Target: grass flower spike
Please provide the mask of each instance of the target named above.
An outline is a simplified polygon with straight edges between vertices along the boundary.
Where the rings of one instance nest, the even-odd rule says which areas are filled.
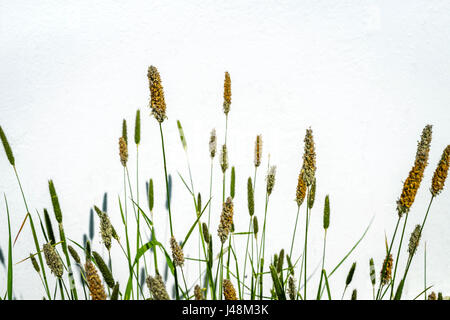
[[[216,130],[214,129],[211,131],[209,143],[209,147],[210,157],[213,158],[214,158],[216,153],[217,147],[217,141]]]
[[[222,213],[220,218],[220,222],[218,230],[218,234],[220,239],[222,243],[225,243],[231,230],[233,222],[233,203],[231,197],[228,197],[226,201],[223,205]]]
[[[304,200],[306,195],[307,188],[306,183],[304,179],[304,170],[302,169],[298,177],[298,182],[296,192],[296,198],[297,206],[300,207]]]
[[[433,196],[436,196],[443,190],[446,178],[447,178],[448,171],[450,163],[450,145],[448,145],[445,149],[434,173],[432,180],[432,185],[430,190]]]
[[[228,72],[225,72],[224,89],[224,97],[223,110],[226,116],[229,112],[230,111],[231,99],[231,81],[230,76]]]
[[[254,163],[255,167],[259,167],[261,163],[262,151],[262,135],[257,135],[256,137],[255,148]]]
[[[380,282],[384,285],[385,285],[390,281],[392,273],[393,262],[393,258],[391,253],[389,256],[390,257],[386,257],[383,263],[382,272],[381,270],[380,277]],[[383,272],[384,269],[384,274]]]
[[[160,75],[156,67],[150,66],[147,74],[149,82],[149,87],[151,96],[150,99],[150,106],[152,110],[152,114],[159,123],[162,123],[166,118],[166,105],[164,95],[164,91],[161,82]]]
[[[415,253],[418,247],[421,235],[421,225],[416,225],[414,230],[411,234],[408,248],[408,252],[410,256],[413,256]]]
[[[9,162],[13,167],[15,164],[15,159],[13,155],[12,150],[7,139],[5,134],[1,126],[0,127],[0,138],[2,142],[3,146]]]
[[[312,185],[314,181],[315,177],[316,165],[316,161],[315,146],[313,138],[312,129],[306,129],[306,134],[304,140],[305,146],[304,144],[303,167],[303,171],[304,179],[307,185],[308,186]]]
[[[171,247],[174,264],[177,266],[182,267],[184,263],[184,257],[183,252],[180,246],[174,237],[172,236],[170,240],[170,245]]]
[[[266,178],[267,186],[267,192],[269,196],[272,193],[275,182],[276,166],[271,166],[268,173]]]
[[[220,157],[220,163],[222,170],[222,171],[224,174],[228,167],[228,162],[227,147],[225,143],[222,147],[222,151]]]
[[[236,292],[233,285],[230,280],[226,279],[224,279],[223,282],[223,293],[226,301],[227,300],[237,300]]]
[[[155,300],[170,300],[170,298],[166,290],[166,288],[161,276],[158,273],[155,277],[149,276],[146,280],[146,282],[150,291],[152,295]]]
[[[87,260],[85,264],[86,276],[86,277],[90,292],[90,293],[92,300],[106,300],[107,297],[105,292],[104,287],[95,267],[92,262],[88,259]]]
[[[63,265],[61,259],[55,249],[51,244],[48,243],[43,245],[43,249],[46,261],[47,264],[51,271],[56,277],[61,278],[63,274]]]
[[[120,137],[119,140],[119,150],[120,160],[123,166],[125,167],[127,163],[128,157],[128,149],[127,144],[124,138],[125,137]]]

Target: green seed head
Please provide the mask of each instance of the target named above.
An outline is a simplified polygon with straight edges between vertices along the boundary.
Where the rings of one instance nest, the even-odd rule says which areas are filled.
[[[330,210],[329,195],[326,195],[325,200],[324,209],[323,226],[325,230],[327,230],[329,226],[330,220]]]
[[[376,281],[375,267],[374,264],[373,258],[371,258],[369,263],[370,267],[370,277],[372,285],[375,285]]]
[[[149,207],[150,211],[152,211],[154,204],[154,196],[153,185],[153,181],[154,180],[150,179],[148,191],[148,195]]]
[[[4,132],[1,126],[0,127],[0,138],[2,142],[3,146],[9,162],[13,167],[15,164],[15,159],[12,152],[11,148]]]
[[[346,286],[347,286],[351,283],[354,273],[356,266],[356,262],[354,262],[351,267],[347,276],[346,281]]]
[[[248,178],[247,189],[248,207],[249,212],[250,216],[253,216],[254,212],[254,195],[252,181],[251,177]]]
[[[47,235],[51,244],[55,244],[56,243],[54,234],[50,217],[48,213],[47,209],[44,208],[44,218],[47,231]]]
[[[235,168],[233,165],[231,172],[231,176],[230,193],[231,196],[234,200],[235,192]]]
[[[80,258],[78,254],[74,248],[70,245],[68,246],[68,250],[70,254],[76,263],[80,264],[81,262]]]
[[[111,297],[110,299],[113,300],[118,300],[119,288],[119,282],[116,282],[116,283],[112,292]]]
[[[32,263],[33,267],[36,271],[38,273],[40,272],[40,268],[34,256],[34,254],[33,256],[30,252],[30,259]]]
[[[255,215],[253,218],[253,225],[254,235],[256,239],[257,237],[257,235],[259,230],[257,217]]]
[[[312,183],[308,198],[308,206],[311,210],[313,206],[314,205],[316,189],[316,180],[314,177],[313,183]]]
[[[209,243],[209,237],[210,239],[208,227],[206,223],[202,223],[202,229],[203,237],[206,243]]]
[[[186,151],[187,149],[187,144],[183,129],[179,120],[177,120],[177,125],[180,137],[181,142],[184,150]]]
[[[50,179],[48,183],[49,185],[49,189],[52,203],[55,215],[55,217],[58,223],[62,223],[62,214],[59,203],[58,196],[57,196],[53,181],[51,180]]]
[[[125,119],[123,119],[122,128],[122,136],[128,146],[127,128],[127,124]]]
[[[115,287],[115,282],[111,273],[109,269],[100,255],[95,251],[92,254],[94,258],[98,268],[100,271],[107,285],[111,288]]]
[[[140,133],[141,129],[140,115],[140,111],[139,108],[136,112],[135,125],[135,135],[134,137],[136,145],[139,145],[141,137]]]
[[[351,301],[352,300],[357,300],[357,291],[355,288],[352,293]]]

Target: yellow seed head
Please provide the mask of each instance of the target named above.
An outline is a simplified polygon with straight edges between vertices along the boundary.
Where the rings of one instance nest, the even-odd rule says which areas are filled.
[[[150,99],[150,106],[152,110],[152,113],[158,122],[162,123],[166,117],[166,106],[163,87],[161,83],[160,75],[156,67],[150,66],[148,69],[148,74],[147,74],[149,82],[149,87],[151,96]]]
[[[228,72],[225,72],[224,89],[224,98],[223,109],[225,114],[228,115],[229,111],[230,111],[231,99],[231,81],[230,76]]]
[[[107,297],[105,292],[104,287],[95,267],[91,261],[87,260],[85,264],[86,276],[90,293],[92,300],[106,300]]]
[[[393,262],[392,254],[390,254],[388,258],[387,256],[383,263],[382,269],[380,275],[380,280],[383,285],[387,284],[390,281],[391,277]],[[384,270],[384,274],[383,272]]]
[[[202,290],[199,285],[196,285],[194,289],[194,292],[195,300],[204,300],[204,298]]]
[[[296,201],[298,206],[301,206],[305,198],[306,194],[307,187],[304,178],[304,170],[302,169],[298,177],[298,181],[296,193]]]
[[[223,282],[223,292],[225,300],[237,300],[236,292],[230,280],[226,279],[224,279]]]
[[[446,178],[447,178],[448,171],[450,163],[450,145],[448,145],[445,149],[440,160],[436,169],[433,176],[431,189],[430,190],[433,196],[437,195],[443,190]]]
[[[125,167],[128,159],[128,151],[127,144],[124,138],[120,136],[119,141],[119,150],[120,160],[123,166]]]

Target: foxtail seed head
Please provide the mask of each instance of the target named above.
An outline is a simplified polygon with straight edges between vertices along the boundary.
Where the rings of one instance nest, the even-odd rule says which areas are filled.
[[[176,267],[177,266],[182,267],[184,263],[184,255],[182,250],[180,246],[176,240],[175,237],[172,236],[170,239],[170,244],[172,252],[173,261]]]
[[[257,238],[258,230],[259,232],[258,220],[256,216],[254,216],[253,219],[253,230],[255,239]]]
[[[152,113],[157,121],[160,123],[162,123],[166,117],[166,106],[163,87],[161,83],[160,75],[156,67],[150,66],[148,69],[148,74],[147,74],[149,82],[149,87],[151,96],[150,99],[150,106],[152,110]]]
[[[233,285],[230,280],[226,279],[224,279],[223,282],[223,292],[225,300],[237,300],[236,292]]]
[[[380,281],[382,285],[384,285],[388,283],[390,281],[392,272],[393,261],[392,254],[389,254],[389,256],[385,258],[380,275]]]
[[[410,171],[408,177],[404,183],[401,195],[397,202],[397,210],[400,217],[405,213],[408,213],[413,203],[423,177],[425,169],[428,163],[428,157],[429,153],[432,134],[432,125],[426,125],[422,132],[421,139],[418,143],[414,165]]]
[[[7,139],[5,134],[1,126],[0,127],[0,138],[2,142],[3,146],[9,162],[13,167],[15,164],[15,159],[13,155],[12,150]]]
[[[101,211],[97,206],[93,206],[95,210],[99,216],[100,220],[100,234],[103,242],[108,251],[111,249],[111,240],[113,236],[114,232],[114,230],[109,218],[109,217],[106,212]]]
[[[106,283],[110,288],[114,288],[115,282],[114,280],[111,272],[106,264],[100,254],[95,251],[92,254],[99,269],[103,277],[103,278]]]
[[[370,270],[370,277],[372,285],[374,286],[376,282],[375,269],[373,258],[371,258],[369,262]]]
[[[251,216],[253,216],[254,212],[254,195],[252,181],[251,177],[248,178],[247,189],[248,207],[250,217]]]
[[[435,292],[433,291],[429,294],[428,299],[429,300],[437,300],[437,297]]]
[[[303,167],[298,177],[298,182],[296,192],[296,201],[299,208],[303,202],[305,198],[307,189],[305,179],[304,181],[304,176],[303,171],[304,173]]]
[[[226,201],[223,205],[222,213],[220,219],[220,223],[218,229],[218,235],[223,245],[227,239],[232,227],[233,221],[233,203],[231,197],[228,197]]]
[[[431,189],[430,190],[433,196],[436,196],[443,190],[446,178],[448,173],[450,162],[450,145],[448,145],[443,152],[443,153],[436,169],[433,176]]]
[[[45,255],[46,262],[51,271],[56,277],[61,278],[63,274],[63,265],[61,260],[58,254],[54,248],[50,243],[48,243],[43,245],[44,257]]]
[[[354,273],[356,266],[356,262],[354,262],[351,267],[347,276],[346,281],[346,286],[347,286],[351,283]]]
[[[316,191],[316,180],[314,177],[314,180],[309,191],[308,198],[308,205],[309,209],[313,209],[312,208],[314,204]]]
[[[267,185],[266,189],[269,196],[272,193],[275,182],[276,168],[276,166],[271,166],[267,175],[266,179]]]
[[[204,241],[207,243],[209,243],[209,232],[207,224],[204,221],[202,224],[202,230]]]
[[[297,290],[296,289],[296,285],[295,280],[293,276],[290,276],[288,282],[288,286],[287,291],[289,296],[291,300],[296,300],[296,294]]]
[[[259,167],[261,163],[262,151],[262,135],[257,135],[256,137],[255,148],[254,163],[255,167]]]
[[[325,230],[327,230],[329,226],[330,222],[330,210],[329,195],[326,195],[325,200],[324,209],[323,226]]]
[[[101,280],[94,265],[93,264],[90,260],[87,260],[85,264],[86,276],[88,286],[92,300],[106,300],[107,297]]]
[[[231,99],[231,81],[230,76],[228,72],[225,72],[224,89],[224,97],[223,110],[226,116],[229,112],[230,111]]]
[[[216,130],[214,129],[213,128],[210,135],[209,146],[210,157],[213,158],[214,158],[216,153],[217,147],[217,141]]]
[[[68,250],[74,261],[79,264],[81,263],[81,260],[78,254],[74,248],[70,245],[68,245]]]
[[[195,300],[204,300],[204,298],[202,290],[200,286],[198,285],[197,284],[194,288],[194,292]]]
[[[157,274],[156,275],[155,277],[149,276],[146,280],[147,285],[152,295],[155,300],[170,300],[170,298],[168,294],[164,283],[162,279],[161,275]]]
[[[122,136],[124,139],[127,145],[128,145],[128,140],[127,127],[127,123],[125,119],[123,119],[122,126]]]
[[[222,170],[222,171],[224,174],[228,167],[228,159],[227,150],[227,146],[224,144],[222,147],[222,149],[220,157],[220,163]]]
[[[314,181],[315,177],[316,165],[316,161],[315,146],[311,127],[306,130],[306,134],[304,140],[305,146],[304,144],[303,165],[303,169],[304,179],[307,185],[308,186],[312,185]]]
[[[128,157],[128,151],[127,144],[124,138],[125,137],[120,137],[119,140],[119,150],[120,160],[123,166],[125,167],[127,163]]]
[[[53,207],[55,215],[55,217],[58,223],[62,223],[62,214],[59,203],[58,197],[52,180],[49,180],[48,182],[49,186],[49,190]]]
[[[141,134],[140,136],[141,130],[140,112],[139,108],[136,112],[135,123],[135,137],[134,135],[135,140],[135,144],[138,145],[140,144]]]
[[[357,289],[354,289],[352,292],[351,300],[357,300]]]
[[[417,250],[419,243],[421,235],[421,227],[420,225],[416,225],[414,230],[411,234],[409,243],[408,248],[408,252],[410,256],[413,256]]]

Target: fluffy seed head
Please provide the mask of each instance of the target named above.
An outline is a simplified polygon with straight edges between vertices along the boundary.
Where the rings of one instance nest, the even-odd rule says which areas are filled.
[[[229,111],[230,111],[231,99],[231,81],[230,76],[228,72],[225,72],[224,89],[224,98],[223,109],[225,114],[228,115]]]
[[[110,221],[109,217],[106,212],[101,211],[97,206],[93,206],[98,215],[100,219],[100,233],[102,240],[102,241],[107,249],[110,250],[111,248],[111,240],[113,236],[115,233],[112,225]]]
[[[408,248],[408,252],[410,256],[413,256],[415,253],[418,247],[421,235],[421,227],[420,225],[416,225],[414,230],[411,234],[409,243]]]
[[[266,180],[267,184],[266,189],[269,196],[272,193],[275,182],[276,166],[271,166],[267,175]]]
[[[51,271],[56,277],[61,278],[63,274],[63,265],[61,260],[59,256],[53,246],[49,243],[43,245],[43,249],[46,261],[47,264]]]
[[[410,171],[408,176],[404,183],[401,195],[397,202],[397,210],[400,217],[404,214],[409,212],[410,208],[413,203],[423,177],[424,171],[428,163],[428,157],[429,153],[432,134],[432,125],[427,125],[422,132],[421,139],[418,143],[414,165]]]
[[[296,291],[297,293],[295,280],[293,276],[290,276],[288,282],[288,286],[287,291],[289,296],[291,300],[295,300],[296,296]]]
[[[232,227],[233,221],[233,203],[231,197],[228,197],[226,201],[223,205],[223,207],[220,219],[220,223],[218,229],[218,235],[223,245],[227,239]]]
[[[87,260],[85,264],[86,276],[88,286],[92,300],[106,300],[107,297],[101,280],[94,265],[93,264],[90,260]]]
[[[306,183],[304,179],[304,172],[303,167],[298,177],[298,182],[296,192],[296,201],[298,206],[300,207],[304,200],[306,195],[307,188]]]
[[[380,280],[382,285],[384,285],[388,283],[390,281],[392,272],[393,261],[392,254],[389,254],[389,256],[385,258],[380,275]]]
[[[227,150],[227,146],[224,144],[222,147],[222,149],[220,157],[220,163],[222,170],[222,171],[224,174],[228,167],[228,159]]]
[[[176,267],[177,266],[182,267],[184,263],[184,255],[182,250],[180,246],[176,240],[175,237],[172,236],[170,240],[170,244],[172,252],[173,261]]]
[[[119,150],[120,160],[123,166],[125,167],[128,159],[128,151],[127,144],[124,138],[120,136],[119,141]]]
[[[203,292],[199,285],[196,285],[194,288],[194,292],[195,300],[204,300]]]
[[[224,279],[223,282],[223,292],[225,300],[237,300],[236,292],[230,280],[226,279]]]
[[[261,163],[262,151],[262,135],[257,135],[256,138],[255,146],[255,150],[254,161],[255,167],[259,167]]]
[[[162,123],[166,117],[166,106],[163,87],[161,83],[160,75],[156,67],[150,66],[148,69],[148,74],[147,74],[149,82],[149,87],[151,96],[150,99],[150,106],[152,110],[152,113],[157,121],[160,123]]]
[[[209,147],[210,157],[213,158],[214,158],[216,153],[217,147],[217,141],[216,130],[214,129],[211,131],[209,143]]]
[[[146,280],[147,285],[152,295],[155,300],[170,300],[170,298],[166,290],[166,288],[161,276],[157,273],[155,277],[148,276]]]
[[[312,129],[310,128],[306,130],[306,134],[304,140],[303,168],[303,173],[305,182],[309,187],[314,181],[315,177],[316,165],[316,161],[315,146],[313,138]]]
[[[448,145],[445,149],[443,153],[436,169],[433,176],[431,189],[430,190],[433,196],[437,195],[443,190],[446,178],[448,173],[450,162],[450,145]]]

